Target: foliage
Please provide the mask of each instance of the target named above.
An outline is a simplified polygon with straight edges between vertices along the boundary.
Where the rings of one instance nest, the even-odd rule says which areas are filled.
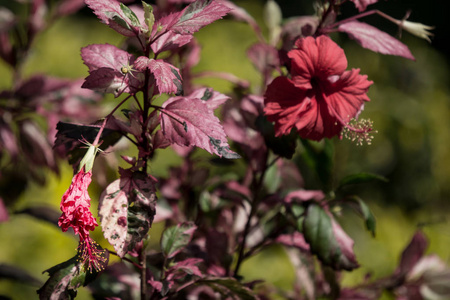
[[[347,187],[375,180],[386,181],[384,177],[369,173],[353,174],[341,179],[337,186],[333,181],[333,147],[328,139],[348,137],[358,144],[370,143],[375,132],[372,121],[360,118],[365,105],[370,105],[367,93],[373,82],[354,68],[348,70],[346,54],[329,36],[332,32],[343,32],[363,47],[375,52],[415,60],[407,46],[387,33],[357,20],[375,13],[420,37],[429,40],[429,26],[392,18],[377,10],[366,10],[378,0],[351,0],[360,13],[347,19],[337,19],[346,1],[322,1],[316,8],[316,15],[297,17],[284,23],[279,8],[273,0],[267,1],[265,15],[270,37],[266,40],[257,22],[244,10],[227,0],[180,0],[128,6],[116,0],[86,0],[82,1],[60,1],[49,8],[44,1],[32,1],[25,23],[6,8],[3,13],[0,56],[14,71],[14,87],[0,93],[0,151],[3,165],[6,160],[19,164],[36,180],[41,180],[35,171],[41,166],[58,173],[58,158],[66,158],[74,168],[74,177],[61,202],[62,215],[57,222],[64,232],[70,229],[80,238],[76,257],[47,270],[50,277],[38,292],[40,299],[73,299],[81,285],[88,285],[94,297],[157,299],[181,299],[192,297],[207,299],[264,299],[268,296],[261,281],[248,282],[242,275],[242,263],[271,245],[280,245],[288,251],[297,274],[308,273],[309,281],[296,280],[290,292],[274,291],[288,299],[377,299],[385,291],[392,291],[398,299],[432,299],[446,296],[449,270],[438,257],[424,255],[428,242],[419,230],[402,254],[400,265],[391,275],[353,287],[342,287],[339,274],[360,267],[353,249],[354,242],[337,221],[341,207],[348,205],[362,218],[368,231],[375,237],[376,220],[369,206],[357,195],[348,192]],[[81,48],[81,57],[89,72],[84,80],[68,80],[39,75],[24,78],[21,66],[31,51],[35,37],[56,18],[78,11],[85,3],[104,24],[126,37],[122,45],[92,44]],[[259,40],[246,52],[250,61],[261,74],[262,88],[253,87],[246,81],[224,72],[196,74],[193,70],[200,58],[200,48],[192,34],[227,15],[250,26]],[[90,210],[89,186],[95,161],[123,139],[127,140],[137,155],[120,157],[129,167],[118,169],[119,178],[108,184],[99,199],[100,226],[112,249],[99,247],[90,234],[98,224]],[[155,178],[150,170],[157,150],[172,147],[183,161],[167,178]],[[211,75],[230,81],[234,86],[234,94],[224,95],[208,87],[196,86],[194,78]],[[158,250],[150,249],[148,231],[157,220],[166,222]],[[104,116],[94,107],[101,106],[100,93],[111,93],[115,99],[115,107]],[[56,224],[53,212],[28,209],[24,211]],[[32,278],[19,269],[1,266],[8,277]],[[318,179],[318,189],[306,185],[305,174]],[[0,221],[7,221],[9,216],[0,197]],[[27,35],[17,36],[6,31],[18,27]],[[109,264],[109,253],[119,257],[123,262]],[[54,133],[56,128],[56,140],[46,137],[44,130]],[[12,172],[11,165],[6,164],[2,175]],[[130,278],[139,279],[139,284],[130,284]],[[195,147],[209,151],[199,155]],[[17,193],[4,201],[14,202]],[[116,113],[127,102],[130,107]],[[71,120],[82,124],[56,120]],[[67,109],[72,104],[78,109]],[[306,164],[308,172],[301,171]]]

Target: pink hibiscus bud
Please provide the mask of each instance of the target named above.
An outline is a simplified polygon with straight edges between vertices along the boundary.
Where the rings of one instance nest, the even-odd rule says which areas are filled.
[[[347,60],[343,50],[327,36],[320,36],[316,38],[308,37],[299,39],[296,43],[297,48],[290,51],[288,55],[291,60],[290,77],[282,76],[277,78],[269,85],[265,94],[265,106],[264,111],[269,121],[275,122],[275,136],[288,135],[294,127],[300,136],[307,139],[318,140],[325,138],[330,138],[337,135],[341,136],[344,128],[352,132],[363,140],[372,131],[371,122],[364,121],[354,122],[363,109],[365,102],[370,101],[366,93],[373,82],[368,80],[366,75],[359,75],[359,69],[346,70]]]
[[[74,230],[75,234],[79,236],[80,241],[78,249],[79,259],[88,270],[96,269],[98,271],[102,269],[105,261],[105,251],[99,247],[97,243],[90,237],[89,232],[94,230],[98,223],[90,211],[90,205],[91,199],[88,192],[88,187],[91,182],[92,172],[92,167],[96,152],[100,149],[91,144],[80,164],[80,169],[77,174],[73,177],[71,185],[63,195],[60,207],[62,214],[57,223],[65,233],[70,227]]]

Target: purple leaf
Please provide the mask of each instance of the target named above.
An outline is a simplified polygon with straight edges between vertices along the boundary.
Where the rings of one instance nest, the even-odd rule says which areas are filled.
[[[303,235],[299,232],[295,232],[291,234],[283,234],[279,236],[276,238],[276,242],[289,247],[294,247],[304,251],[309,251],[310,247],[308,243],[306,243],[306,242]]]
[[[232,10],[228,13],[235,19],[239,21],[243,21],[248,23],[254,31],[259,37],[262,37],[261,32],[261,30],[258,24],[255,20],[246,10],[241,7],[238,6],[232,2],[227,0],[218,0],[218,2],[226,6]]]
[[[361,12],[366,10],[367,6],[375,3],[379,1],[377,0],[351,0],[355,5],[357,9]]]
[[[342,24],[338,28],[339,31],[347,33],[350,37],[355,40],[363,47],[378,53],[400,56],[408,59],[415,60],[415,59],[406,45],[390,35],[368,24],[357,21],[353,21]]]
[[[309,36],[315,33],[317,28],[319,24],[319,19],[314,16],[301,16],[299,17],[295,17],[286,22],[283,26],[281,36],[287,37],[287,41],[284,41],[283,49],[291,49],[294,43],[298,38],[302,37]]]
[[[94,12],[101,21],[106,24],[119,33],[125,36],[132,37],[138,35],[141,31],[139,21],[129,14],[127,8],[122,4],[116,0],[85,0],[85,2]]]
[[[214,110],[218,108],[224,103],[228,100],[230,99],[230,97],[215,91],[211,88],[199,88],[192,92],[188,97],[191,98],[195,98],[200,99],[206,104],[209,109]]]
[[[16,212],[14,213],[19,214],[26,214],[36,218],[36,219],[45,221],[50,223],[56,226],[58,226],[58,220],[61,214],[60,212],[53,208],[48,206],[35,206],[33,207],[29,207]]]
[[[148,68],[152,73],[154,77],[160,94],[165,93],[171,93],[182,94],[182,83],[180,74],[179,69],[161,59],[149,59],[146,57],[141,56],[136,59],[135,66],[138,70],[143,71]]]
[[[8,212],[6,206],[5,206],[2,198],[0,196],[0,223],[5,222],[9,220],[9,217]]]
[[[284,201],[286,203],[299,203],[299,202],[312,200],[319,201],[325,198],[325,196],[323,192],[319,190],[297,190],[289,193],[285,196]]]
[[[43,166],[47,166],[55,172],[58,172],[58,168],[52,148],[49,141],[47,139],[42,133],[39,127],[33,122],[29,120],[24,120],[20,125],[20,140],[21,148],[27,158],[35,165]]]
[[[4,118],[0,118],[0,153],[4,150],[6,150],[10,156],[12,160],[16,159],[19,153],[19,149],[18,148],[16,139],[14,134],[12,130],[8,124],[2,119]]]
[[[95,44],[93,45],[89,45],[81,49],[81,55],[84,62],[88,67],[90,74],[86,79],[82,87],[108,93],[113,93],[116,97],[125,92],[133,94],[137,92],[142,84],[141,78],[142,74],[137,72],[133,72],[130,67],[134,62],[134,57],[127,52],[109,44]]]
[[[161,115],[161,127],[166,138],[173,143],[183,146],[188,146],[193,145],[204,149],[213,154],[227,158],[238,158],[239,156],[230,150],[226,140],[226,135],[223,128],[220,124],[219,120],[202,100],[196,98],[178,97],[172,97],[163,104],[163,109]]]
[[[0,263],[0,279],[5,279],[14,280],[21,283],[22,284],[29,284],[33,286],[38,286],[42,285],[42,282],[37,278],[33,276],[23,269],[16,266],[3,263]]]
[[[63,0],[58,3],[57,10],[57,15],[60,16],[68,15],[72,14],[76,12],[84,6],[85,6],[84,0]]]
[[[192,40],[193,36],[191,35],[183,35],[170,31],[168,31],[163,34],[153,41],[151,43],[151,47],[154,53],[158,54],[159,53],[164,51],[173,50],[178,48],[184,45],[189,43]]]
[[[101,195],[99,203],[99,214],[104,235],[108,241],[114,248],[119,256],[122,257],[129,251],[133,249],[136,243],[141,241],[148,231],[151,226],[155,212],[155,204],[156,198],[154,185],[154,181],[148,176],[139,172],[132,172],[128,170],[120,170],[121,178],[111,183]]]
[[[192,3],[180,12],[171,14],[160,19],[153,28],[152,37],[150,42],[152,50],[156,53],[174,49],[182,46],[190,42],[190,40],[194,37],[191,35],[201,28],[221,18],[230,11],[230,9],[216,1],[206,0],[199,0]]]
[[[122,67],[130,65],[133,63],[133,56],[127,52],[109,44],[94,44],[81,48],[81,54],[82,58],[85,64],[89,69],[89,71],[93,71],[102,68],[109,68],[120,72]]]
[[[278,51],[272,46],[265,43],[257,43],[248,48],[247,54],[250,60],[257,69],[259,71],[262,73],[266,73],[270,71],[274,68],[279,66],[280,64],[278,55]]]
[[[187,275],[194,275],[199,277],[203,277],[202,273],[197,265],[204,260],[197,258],[189,258],[182,261],[177,262],[171,267],[169,269],[166,274],[166,277],[168,281],[170,281],[184,278]]]
[[[427,247],[428,247],[428,242],[423,232],[417,231],[409,244],[404,250],[401,257],[401,261],[397,272],[401,274],[401,275],[405,275],[413,269],[416,264],[423,256]]]
[[[199,0],[192,3],[188,6],[180,13],[180,17],[176,23],[169,29],[173,31],[180,34],[186,34],[191,35],[198,30],[203,27],[221,18],[227,14],[231,9],[223,5],[216,1],[206,0]]]
[[[161,248],[163,253],[165,257],[169,258],[173,257],[181,251],[188,245],[192,238],[194,233],[197,228],[192,222],[186,222],[188,223],[183,223],[167,228],[164,232],[161,239]]]

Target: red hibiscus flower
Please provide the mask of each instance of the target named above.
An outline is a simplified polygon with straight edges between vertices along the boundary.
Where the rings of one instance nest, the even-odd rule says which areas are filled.
[[[265,106],[264,111],[269,121],[275,122],[275,130],[276,136],[287,135],[295,127],[301,137],[313,140],[318,140],[340,135],[345,126],[353,131],[366,135],[372,128],[366,128],[367,123],[353,127],[348,124],[352,119],[357,117],[363,108],[365,101],[370,101],[366,94],[372,82],[367,80],[367,76],[359,74],[359,68],[346,71],[347,61],[343,50],[327,36],[320,36],[316,38],[310,37],[299,39],[295,44],[297,48],[290,51],[288,55],[291,60],[290,78],[281,76],[277,78],[269,85],[265,94]]]
[[[80,239],[79,247],[78,248],[80,260],[91,272],[94,267],[97,270],[102,269],[102,264],[106,259],[103,257],[105,252],[98,246],[94,240],[90,237],[89,232],[94,230],[96,226],[98,226],[97,222],[90,211],[90,202],[91,200],[87,190],[91,181],[92,171],[85,172],[85,167],[83,166],[79,172],[73,177],[72,182],[68,190],[64,194],[60,206],[62,213],[61,217],[59,219],[58,224],[64,233],[71,227],[72,227],[75,233],[79,235]]]

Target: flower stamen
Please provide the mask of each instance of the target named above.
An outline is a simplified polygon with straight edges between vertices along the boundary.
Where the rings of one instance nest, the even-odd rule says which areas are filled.
[[[376,133],[378,132],[373,130],[373,122],[369,119],[363,119],[357,120],[353,117],[349,122],[345,124],[343,129],[341,135],[342,136],[352,141],[356,141],[357,146],[361,146],[365,143],[370,146],[374,137],[371,133]]]

